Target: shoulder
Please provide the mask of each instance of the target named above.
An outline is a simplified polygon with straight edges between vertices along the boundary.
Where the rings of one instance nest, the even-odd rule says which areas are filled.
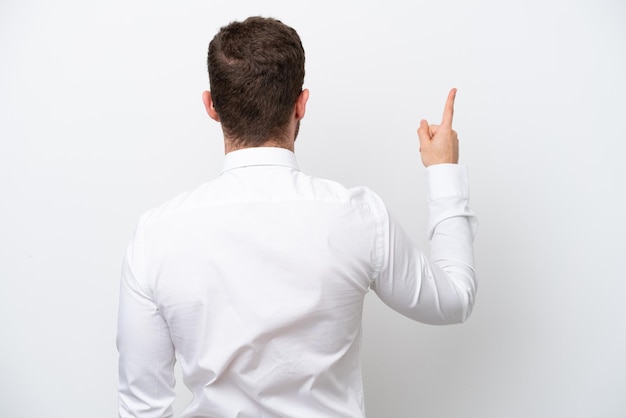
[[[210,193],[213,187],[213,181],[208,181],[194,189],[185,191],[142,213],[139,219],[139,224],[145,227],[159,223],[197,209],[201,201],[206,200],[202,198]]]
[[[305,179],[310,183],[315,193],[317,199],[322,200],[330,200],[371,211],[376,213],[385,212],[385,205],[381,197],[374,191],[368,187],[364,186],[348,187],[336,181],[327,179],[319,178],[303,175]]]

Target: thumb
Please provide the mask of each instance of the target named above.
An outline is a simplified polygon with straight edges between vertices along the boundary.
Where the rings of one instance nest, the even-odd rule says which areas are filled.
[[[420,123],[420,126],[417,131],[420,143],[420,147],[424,147],[425,145],[429,144],[431,139],[431,135],[429,125],[427,121],[423,119],[422,119]]]

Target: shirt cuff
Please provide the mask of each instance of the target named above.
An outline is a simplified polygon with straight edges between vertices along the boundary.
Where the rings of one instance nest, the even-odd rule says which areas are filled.
[[[459,197],[469,199],[469,182],[468,169],[466,166],[457,164],[435,164],[426,168],[427,196],[429,203],[439,198],[452,197]]]

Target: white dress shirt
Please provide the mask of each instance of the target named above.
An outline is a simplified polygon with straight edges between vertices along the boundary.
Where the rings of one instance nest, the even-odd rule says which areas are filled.
[[[364,417],[364,405],[360,361],[362,307],[365,295],[371,288],[391,308],[413,319],[430,324],[450,324],[465,321],[472,309],[476,288],[472,244],[477,222],[468,207],[468,181],[465,167],[451,164],[437,165],[426,168],[429,210],[430,256],[419,251],[376,194],[366,188],[346,188],[335,182],[313,178],[299,171],[293,152],[280,148],[250,148],[227,153],[222,175],[191,192],[184,193],[141,217],[124,259],[121,286],[118,336],[119,364],[119,417],[172,417],[175,355],[181,366],[184,382],[194,395],[182,417],[240,418],[281,417],[317,418]]]

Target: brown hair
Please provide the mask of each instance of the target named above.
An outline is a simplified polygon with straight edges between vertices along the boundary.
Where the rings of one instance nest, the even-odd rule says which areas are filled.
[[[304,80],[304,66],[305,56],[300,37],[294,29],[275,19],[259,17],[251,17],[242,22],[233,22],[221,28],[209,44],[207,63],[213,103],[225,133],[236,145],[251,146],[259,146],[271,139],[283,140],[287,134],[286,130],[297,99],[301,92]]]

